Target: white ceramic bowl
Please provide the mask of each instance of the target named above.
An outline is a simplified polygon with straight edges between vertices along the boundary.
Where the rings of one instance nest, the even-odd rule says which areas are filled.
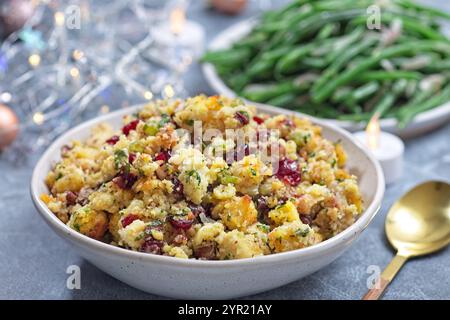
[[[417,115],[405,128],[399,129],[397,125],[397,120],[393,118],[381,119],[380,123],[381,129],[401,136],[406,138],[419,135],[434,129],[449,122],[450,120],[450,101],[440,106],[424,112]],[[217,50],[231,47],[233,43],[243,37],[251,31],[257,20],[255,19],[249,19],[235,24],[223,31],[213,39],[209,46],[209,50]],[[205,62],[202,66],[203,72],[207,81],[214,90],[219,94],[232,97],[236,96],[235,92],[225,84],[216,71],[215,67],[211,64]],[[363,130],[366,125],[365,123],[359,122],[330,119],[320,119],[326,123],[332,124],[353,132],[359,130]]]
[[[94,240],[69,228],[54,215],[39,198],[42,193],[49,193],[44,180],[52,165],[60,159],[60,148],[75,139],[87,139],[92,127],[102,122],[108,122],[117,128],[121,127],[122,116],[133,112],[139,107],[133,107],[93,119],[70,130],[54,142],[45,152],[35,167],[31,182],[31,195],[36,207],[43,218],[56,233],[71,244],[82,256],[102,270],[114,277],[132,286],[147,292],[168,297],[197,299],[198,298],[210,299],[231,298],[253,294],[281,286],[306,276],[328,265],[342,254],[368,225],[379,209],[384,192],[384,178],[378,162],[347,132],[342,129],[314,120],[314,122],[323,127],[324,136],[334,141],[340,139],[348,155],[348,169],[359,177],[359,183],[366,209],[357,222],[338,235],[314,246],[298,250],[259,257],[238,260],[210,261],[188,260],[131,251]],[[288,114],[290,112],[276,110],[277,114],[281,112]],[[267,109],[269,114],[274,109]]]

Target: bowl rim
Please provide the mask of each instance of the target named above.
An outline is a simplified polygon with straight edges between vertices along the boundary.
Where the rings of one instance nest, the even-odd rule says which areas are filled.
[[[41,156],[36,164],[32,174],[30,186],[31,199],[44,221],[62,237],[75,242],[80,245],[107,254],[116,254],[125,258],[134,259],[156,263],[165,263],[173,267],[218,268],[241,267],[255,264],[264,265],[300,259],[308,260],[314,257],[334,250],[343,242],[347,242],[364,230],[379,211],[385,190],[384,176],[380,164],[368,150],[347,131],[343,129],[316,119],[311,120],[316,124],[336,132],[345,137],[358,148],[371,163],[375,170],[376,178],[376,190],[373,198],[356,222],[334,237],[309,247],[295,250],[250,258],[226,260],[208,260],[186,259],[143,253],[119,247],[90,238],[70,228],[60,220],[49,210],[38,194],[38,187],[41,182],[38,178],[39,172],[43,171],[48,162],[48,158],[55,152],[59,152],[59,145],[71,140],[74,134],[92,127],[96,124],[107,121],[120,116],[131,114],[143,105],[136,105],[94,118],[78,125],[69,130],[56,139]],[[261,111],[269,111],[262,107]],[[275,107],[274,111],[281,112]]]

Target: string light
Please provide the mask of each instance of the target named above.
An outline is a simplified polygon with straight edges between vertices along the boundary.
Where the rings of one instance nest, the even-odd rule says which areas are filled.
[[[0,97],[0,100],[5,103],[9,103],[12,99],[12,95],[8,92],[3,92]]]
[[[148,100],[150,100],[154,97],[153,96],[152,92],[149,91],[145,91],[144,94],[144,98]]]
[[[167,98],[172,98],[175,94],[173,87],[170,85],[166,85],[164,88],[164,93]]]
[[[34,67],[38,66],[39,65],[41,61],[41,57],[37,54],[34,54],[30,55],[28,60],[30,65]]]
[[[80,50],[77,49],[73,51],[72,55],[75,60],[79,60],[83,58],[84,57],[84,53]]]
[[[79,71],[78,69],[74,67],[75,68],[71,68],[70,70],[70,74],[73,78],[77,78],[79,75]]]
[[[42,125],[44,121],[44,115],[40,112],[36,112],[33,116],[33,121],[38,125]]]
[[[63,26],[65,22],[65,18],[64,13],[60,12],[56,12],[54,15],[55,22],[57,26]]]

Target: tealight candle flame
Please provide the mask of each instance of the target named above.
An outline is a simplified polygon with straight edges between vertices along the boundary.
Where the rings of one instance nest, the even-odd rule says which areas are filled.
[[[170,28],[172,33],[176,35],[180,34],[182,31],[186,21],[185,11],[183,7],[178,7],[174,9],[173,9],[170,14]]]
[[[380,134],[379,113],[375,113],[371,119],[370,120],[366,128],[366,132],[367,144],[370,149],[373,150],[377,149],[379,146]]]

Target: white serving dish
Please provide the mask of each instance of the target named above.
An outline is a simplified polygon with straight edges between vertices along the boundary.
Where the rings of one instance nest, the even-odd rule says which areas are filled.
[[[75,139],[83,140],[87,138],[92,127],[102,122],[107,122],[120,129],[123,115],[132,113],[139,107],[131,107],[86,122],[70,130],[55,141],[46,151],[36,165],[31,179],[31,195],[34,203],[43,219],[59,236],[69,242],[79,254],[108,274],[138,289],[155,294],[175,298],[207,299],[232,298],[254,294],[281,286],[304,277],[328,265],[346,251],[368,225],[379,209],[385,187],[383,173],[377,161],[347,131],[317,120],[313,121],[323,127],[324,136],[334,141],[340,139],[349,156],[348,169],[359,177],[359,183],[366,209],[356,223],[338,235],[317,245],[303,249],[254,258],[222,261],[210,261],[188,260],[131,251],[94,240],[71,229],[59,220],[40,199],[40,195],[49,192],[43,180],[54,163],[60,159],[60,148]],[[265,109],[265,111],[272,114],[289,113],[287,110]]]
[[[402,129],[397,128],[397,119],[382,119],[380,122],[381,129],[404,137],[410,137],[419,135],[436,128],[450,121],[450,101],[448,103],[417,115],[409,125]],[[255,24],[256,19],[248,19],[233,25],[223,31],[213,39],[208,49],[215,50],[229,48],[235,42],[249,33]],[[202,66],[203,72],[207,81],[214,90],[219,94],[235,98],[236,94],[232,89],[227,86],[217,73],[215,67],[211,64],[205,62]],[[352,132],[364,129],[365,124],[356,122],[331,119],[321,119],[327,123],[341,127]]]

